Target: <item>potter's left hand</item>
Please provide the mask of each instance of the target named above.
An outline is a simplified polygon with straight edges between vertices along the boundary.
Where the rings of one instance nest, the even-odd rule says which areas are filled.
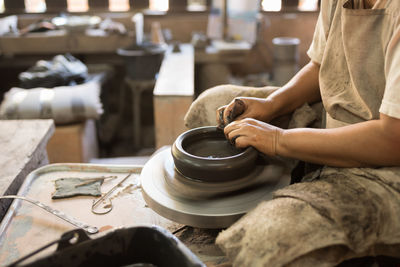
[[[249,146],[252,146],[260,152],[271,156],[276,155],[276,148],[279,141],[279,137],[283,132],[284,130],[269,124],[251,118],[247,118],[242,120],[232,122],[224,128],[224,132],[227,138],[238,148],[245,148]]]

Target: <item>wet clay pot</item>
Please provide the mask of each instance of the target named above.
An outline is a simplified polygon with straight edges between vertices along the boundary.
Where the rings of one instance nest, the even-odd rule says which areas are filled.
[[[222,130],[213,126],[196,128],[185,132],[178,137],[174,143],[172,149],[172,154],[176,170],[187,178],[192,179],[209,182],[220,182],[238,179],[249,174],[255,167],[258,153],[252,146],[242,150],[237,149],[226,139]]]

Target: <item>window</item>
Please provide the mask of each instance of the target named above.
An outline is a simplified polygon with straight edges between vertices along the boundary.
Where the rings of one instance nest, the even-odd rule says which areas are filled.
[[[109,0],[109,10],[112,11],[128,11],[130,9],[129,0]]]
[[[153,11],[161,11],[163,12],[168,11],[169,7],[169,1],[167,0],[150,0],[149,3],[149,9]]]
[[[299,0],[299,10],[304,11],[313,11],[318,10],[318,0]]]
[[[12,0],[0,0],[0,13],[9,12],[22,12],[25,4],[25,9],[27,13],[37,13],[46,12],[47,9],[51,9],[51,12],[56,11],[63,11],[65,8],[65,1],[67,4],[67,10],[70,12],[86,12],[90,10],[89,3],[93,3],[93,9],[107,8],[111,11],[124,12],[131,10],[131,3],[133,8],[141,9],[149,7],[149,12],[157,14],[159,13],[163,14],[169,10],[170,8],[169,0],[143,0],[139,1],[133,0],[102,0],[97,3],[97,0],[21,0],[15,2]],[[257,2],[257,6],[261,1],[262,10],[277,12],[284,10],[285,11],[292,11],[297,8],[300,11],[313,11],[318,10],[320,0],[248,0],[248,2]],[[211,1],[213,4],[225,1],[225,0],[177,0],[171,4],[173,10],[186,10],[190,12],[203,11],[207,11]],[[238,1],[241,2],[240,0],[235,0],[234,2]],[[136,2],[139,6],[135,6]],[[149,6],[146,6],[148,2]],[[46,8],[46,3],[48,4]]]
[[[68,10],[68,11],[73,12],[84,12],[88,11],[88,0],[67,0]]]
[[[282,10],[283,6],[282,0],[262,0],[262,10],[267,11],[273,11],[277,12]],[[313,11],[318,10],[318,0],[298,0],[298,10],[303,11]],[[297,1],[293,1],[295,5],[294,6],[294,7],[297,5]],[[289,8],[293,6],[289,4]]]
[[[25,0],[25,9],[27,13],[42,13],[46,11],[46,5],[45,0]]]
[[[207,9],[207,4],[206,0],[188,0],[187,5],[187,10],[190,11],[196,12],[199,11],[206,11]]]
[[[281,10],[282,6],[282,0],[263,0],[262,3],[262,9],[265,11],[274,11],[276,12]]]

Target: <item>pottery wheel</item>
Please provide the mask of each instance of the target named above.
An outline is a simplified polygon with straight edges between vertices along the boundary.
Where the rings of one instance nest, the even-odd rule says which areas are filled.
[[[290,175],[285,172],[285,168],[281,165],[270,164],[266,165],[257,165],[253,172],[247,176],[233,181],[216,183],[193,180],[183,176],[175,169],[170,149],[165,149],[152,157],[145,165],[141,174],[141,183],[143,196],[148,206],[162,216],[176,222],[194,227],[207,228],[224,228],[229,226],[263,200],[267,200],[272,198],[272,193],[278,189],[288,185],[290,182]]]

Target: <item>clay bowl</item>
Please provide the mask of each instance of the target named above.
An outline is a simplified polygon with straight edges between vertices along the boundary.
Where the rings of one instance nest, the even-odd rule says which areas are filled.
[[[178,172],[187,178],[208,182],[220,182],[238,179],[247,175],[255,168],[258,153],[252,146],[242,150],[237,149],[226,139],[222,130],[215,127],[211,126],[197,128],[187,131],[182,134],[177,138],[172,147],[172,155],[175,167]]]

